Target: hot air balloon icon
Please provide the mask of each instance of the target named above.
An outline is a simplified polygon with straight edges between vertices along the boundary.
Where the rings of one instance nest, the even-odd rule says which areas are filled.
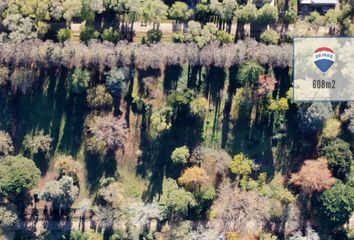
[[[326,47],[320,47],[315,50],[313,55],[315,64],[322,73],[326,73],[331,67],[335,61],[335,55],[334,51],[330,48]]]

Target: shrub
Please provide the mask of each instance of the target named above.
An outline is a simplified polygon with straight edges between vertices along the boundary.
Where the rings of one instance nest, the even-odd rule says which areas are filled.
[[[66,42],[65,41],[70,39],[71,37],[71,31],[72,30],[63,28],[61,29],[57,32],[57,37],[58,41],[62,43],[62,42]]]
[[[6,156],[10,154],[14,151],[13,143],[11,138],[9,134],[3,131],[0,131],[0,158]]]
[[[174,163],[180,163],[184,164],[187,163],[189,156],[190,158],[190,153],[188,148],[186,146],[182,146],[175,149],[172,153],[171,158]]]
[[[160,30],[156,30],[152,29],[147,32],[147,34],[146,39],[148,44],[157,43],[161,41],[162,36],[162,32]]]
[[[280,37],[278,32],[272,29],[267,29],[262,33],[260,37],[261,41],[265,43],[266,44],[274,44],[274,45],[278,44]]]
[[[172,36],[172,41],[175,43],[184,43],[185,41],[185,34],[184,36],[183,32],[175,32],[177,33],[173,33]]]
[[[231,43],[232,43],[234,39],[233,35],[230,34],[225,31],[221,30],[217,32],[217,39],[222,43],[226,43],[224,44]]]
[[[119,32],[115,30],[111,27],[110,27],[106,29],[105,28],[102,34],[101,33],[101,37],[103,41],[107,41],[111,42],[115,44],[120,40],[120,36]]]
[[[99,109],[111,107],[113,103],[113,99],[111,95],[108,92],[106,88],[102,85],[98,85],[92,89],[91,88],[88,92],[87,98],[88,106],[92,109]]]
[[[79,94],[84,92],[88,88],[91,77],[89,71],[86,70],[81,68],[76,68],[72,74],[69,80],[70,80],[70,88],[72,92]]]

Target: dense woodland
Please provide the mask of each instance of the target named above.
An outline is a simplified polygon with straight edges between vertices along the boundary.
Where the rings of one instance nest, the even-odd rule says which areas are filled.
[[[0,8],[0,240],[50,239],[57,240],[146,239],[217,240],[259,239],[264,240],[288,239],[292,240],[351,239],[354,235],[351,217],[354,207],[353,149],[354,145],[354,103],[325,102],[305,103],[292,101],[292,33],[289,28],[299,22],[306,24],[308,31],[302,35],[317,35],[320,27],[327,27],[329,36],[353,36],[354,1],[342,1],[339,9],[333,9],[324,14],[313,12],[306,16],[299,15],[297,1],[276,1],[274,6],[257,1],[253,4],[234,0],[187,2],[152,0],[1,0]],[[150,24],[151,30],[142,35],[135,30],[136,22]],[[173,24],[173,35],[165,34],[161,24]],[[82,24],[77,37],[71,26],[76,23]]]

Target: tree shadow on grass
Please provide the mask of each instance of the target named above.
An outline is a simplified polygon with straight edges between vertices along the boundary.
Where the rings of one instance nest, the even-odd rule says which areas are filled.
[[[86,152],[85,157],[85,164],[87,172],[88,190],[89,188],[90,193],[94,193],[99,187],[99,182],[101,177],[117,177],[117,162],[115,158],[115,154],[114,151],[108,151],[107,155],[103,157],[97,154],[93,154],[88,152]]]
[[[86,96],[82,95],[70,95],[66,107],[66,119],[62,138],[60,139],[59,148],[62,151],[70,153],[73,156],[77,156],[81,146],[82,140],[82,136],[84,128],[84,123],[87,113]]]

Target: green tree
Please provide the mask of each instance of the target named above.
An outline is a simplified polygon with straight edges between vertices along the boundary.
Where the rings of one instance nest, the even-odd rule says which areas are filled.
[[[162,190],[162,194],[160,197],[159,203],[162,207],[165,215],[168,218],[172,216],[186,216],[190,208],[195,206],[196,202],[193,196],[193,194],[187,191],[182,188],[179,188],[175,180],[169,178],[164,180]]]
[[[264,25],[273,24],[277,22],[279,13],[278,14],[278,10],[276,7],[269,4],[266,4],[258,10],[257,17],[257,22]]]
[[[8,155],[13,152],[14,149],[12,140],[9,134],[3,131],[0,131],[0,158]]]
[[[346,223],[354,210],[354,186],[348,185],[339,182],[331,188],[323,192],[321,196],[319,197],[321,206],[322,213],[325,217],[323,220],[332,228],[341,226]]]
[[[256,84],[258,81],[260,75],[264,74],[264,68],[256,62],[254,61],[249,61],[242,65],[238,73],[237,78],[239,81],[241,83],[245,85],[250,84]]]
[[[177,30],[179,30],[180,26],[178,26],[182,23],[184,23],[190,19],[190,18],[193,14],[193,10],[189,9],[188,5],[184,2],[177,1],[170,7],[169,12],[169,14],[170,18],[175,20],[178,28]]]
[[[334,176],[338,178],[343,180],[346,179],[351,167],[353,159],[352,153],[350,149],[350,144],[341,139],[337,138],[333,140],[330,140],[324,144],[320,150],[320,154],[326,157],[328,161],[329,167],[333,172]]]
[[[168,11],[168,7],[160,0],[147,0],[143,2],[142,9],[142,17],[145,22],[153,23],[153,29],[155,30],[159,30],[159,26],[161,21],[167,18]]]
[[[8,156],[0,161],[0,196],[3,197],[12,199],[13,198],[18,197],[25,193],[32,188],[36,186],[39,181],[40,177],[40,170],[36,167],[35,163],[31,160],[22,156],[18,155],[19,156]]]
[[[69,79],[70,83],[70,88],[72,92],[79,94],[84,92],[89,87],[89,83],[91,79],[91,77],[90,72],[84,69],[80,68],[76,68]]]
[[[190,153],[188,147],[184,146],[176,148],[175,149],[172,153],[171,158],[174,163],[179,163],[186,164],[190,156]]]
[[[247,5],[242,6],[238,9],[236,11],[237,23],[239,26],[237,27],[235,37],[236,35],[236,39],[244,39],[245,35],[244,26],[246,24],[255,22],[255,21],[257,18],[257,9],[255,5],[253,4],[248,3]]]
[[[231,172],[237,175],[238,182],[244,178],[248,178],[249,175],[254,171],[258,169],[259,169],[259,165],[255,163],[254,162],[253,160],[249,158],[245,155],[242,153],[238,153],[240,154],[235,155],[232,161],[228,165]]]
[[[83,1],[81,0],[64,0],[63,5],[63,17],[69,22],[71,22],[72,18],[77,17],[79,17],[81,13],[83,5]]]

